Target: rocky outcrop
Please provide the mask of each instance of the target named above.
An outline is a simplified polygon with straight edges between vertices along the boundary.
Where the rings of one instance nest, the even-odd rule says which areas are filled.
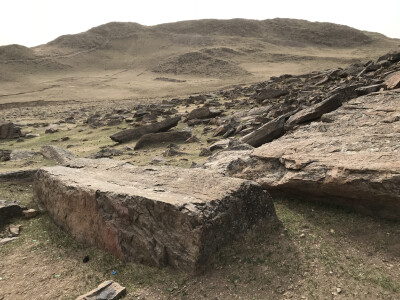
[[[215,172],[201,169],[185,169],[169,167],[137,167],[126,163],[113,161],[108,159],[92,160],[79,159],[70,163],[70,167],[59,166],[42,168],[37,173],[34,188],[35,199],[41,208],[45,208],[56,223],[80,241],[103,248],[125,260],[160,266],[168,265],[192,272],[199,272],[203,269],[211,255],[219,248],[262,219],[273,219],[275,215],[272,199],[259,185],[253,182],[234,178],[224,177]]]
[[[10,139],[17,138],[21,136],[21,129],[14,124],[15,123],[7,122],[0,122],[0,139]]]
[[[142,126],[138,128],[128,129],[116,133],[110,137],[113,141],[121,143],[130,141],[139,138],[144,135],[150,133],[164,132],[169,130],[177,125],[181,118],[179,115],[178,117],[168,118],[162,121]]]
[[[364,213],[385,218],[399,220],[400,213],[400,92],[392,91],[361,97],[350,101],[337,110],[324,116],[321,122],[315,122],[304,126],[268,144],[254,150],[252,156],[259,159],[258,175],[253,173],[254,166],[238,175],[257,180],[264,188],[274,194],[292,195],[297,198],[313,199],[335,203],[352,207]]]
[[[178,142],[183,142],[190,138],[192,134],[191,133],[190,131],[171,131],[167,132],[157,133],[152,133],[144,135],[139,139],[134,148],[136,150],[137,150],[149,145],[158,143],[167,142],[173,143]]]

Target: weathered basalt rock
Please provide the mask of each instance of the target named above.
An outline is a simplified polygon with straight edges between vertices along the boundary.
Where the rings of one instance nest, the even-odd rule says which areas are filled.
[[[17,138],[21,136],[21,129],[14,124],[10,122],[6,123],[4,122],[0,122],[0,139],[10,139]]]
[[[246,143],[254,147],[258,147],[265,143],[267,143],[283,135],[285,131],[284,127],[287,116],[281,116],[269,122],[252,132],[246,135],[240,139],[241,142]]]
[[[385,84],[388,90],[389,89],[393,89],[400,88],[400,71],[396,72],[395,72],[389,75],[385,78]]]
[[[198,272],[203,269],[211,255],[221,246],[262,219],[272,219],[275,215],[272,199],[259,185],[251,181],[225,177],[215,172],[201,169],[186,169],[167,167],[140,167],[107,159],[93,160],[80,159],[70,163],[71,167],[58,166],[42,168],[37,174],[34,189],[35,199],[41,208],[45,208],[56,223],[80,241],[103,248],[125,260],[160,266],[168,265],[192,272]]]
[[[342,103],[341,97],[338,93],[325,100],[306,109],[300,111],[289,118],[285,127],[290,128],[296,125],[319,118],[324,114],[333,111],[339,107]]]
[[[187,119],[190,120],[199,119],[203,119],[212,118],[222,113],[222,111],[214,109],[209,109],[211,108],[205,106],[203,107],[197,108],[193,110],[188,114]]]
[[[116,133],[110,137],[113,141],[121,143],[133,140],[139,138],[144,135],[150,133],[164,132],[169,130],[177,125],[181,118],[180,116],[177,117],[169,118],[159,122],[142,126],[138,128],[128,129]]]
[[[146,146],[153,144],[165,142],[183,142],[190,138],[191,136],[192,135],[190,131],[171,131],[167,132],[157,133],[152,133],[144,135],[139,139],[134,148],[136,150],[140,149]]]

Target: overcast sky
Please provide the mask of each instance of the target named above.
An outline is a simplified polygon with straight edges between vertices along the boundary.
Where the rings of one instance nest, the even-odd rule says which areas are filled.
[[[197,1],[185,0],[53,0],[0,0],[0,45],[17,44],[28,46],[34,46],[48,42],[61,35],[78,33],[111,21],[128,21],[135,22],[145,25],[152,25],[183,20],[210,18],[224,19],[237,18],[257,19],[261,20],[278,17],[304,19],[311,21],[322,21],[348,25],[358,29],[379,32],[391,37],[400,38],[400,0],[366,0],[362,1],[358,0],[258,0],[203,0]]]

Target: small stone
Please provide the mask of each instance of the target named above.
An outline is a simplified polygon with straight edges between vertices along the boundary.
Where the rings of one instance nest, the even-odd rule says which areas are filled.
[[[300,234],[299,238],[300,237],[301,238],[305,238],[305,234],[304,233]]]
[[[18,236],[20,234],[21,226],[22,225],[10,225],[9,228],[9,230],[13,237],[14,236]]]
[[[25,210],[22,212],[24,215],[24,217],[30,219],[28,218],[32,218],[38,215],[39,213],[40,212],[34,209],[27,209],[29,210]]]
[[[202,148],[199,154],[199,156],[210,156],[212,154],[210,150],[206,148]]]
[[[38,134],[29,133],[25,135],[25,138],[33,138],[40,137],[40,135]]]
[[[336,288],[336,293],[338,294],[342,293],[342,289],[339,287]]]
[[[18,239],[18,237],[13,237],[9,238],[6,238],[0,239],[0,245],[3,245],[14,240]]]

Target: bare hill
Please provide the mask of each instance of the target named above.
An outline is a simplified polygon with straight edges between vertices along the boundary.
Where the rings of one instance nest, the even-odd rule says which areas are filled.
[[[298,74],[316,70],[342,66],[352,63],[375,58],[391,49],[397,48],[400,41],[388,38],[380,34],[361,31],[347,26],[290,19],[274,19],[261,21],[240,19],[230,20],[206,20],[186,21],[150,26],[145,26],[135,23],[114,22],[95,27],[83,33],[61,36],[46,44],[31,48],[15,45],[0,47],[0,87],[3,93],[0,97],[1,102],[56,99],[60,100],[81,99],[119,99],[188,94],[218,89],[225,86],[259,81],[284,73]],[[168,81],[153,80],[162,77],[172,79]]]
[[[12,45],[2,46],[0,46],[0,60],[13,60],[28,59],[32,59],[36,56],[35,55],[33,50],[27,47],[19,45],[13,44]]]

